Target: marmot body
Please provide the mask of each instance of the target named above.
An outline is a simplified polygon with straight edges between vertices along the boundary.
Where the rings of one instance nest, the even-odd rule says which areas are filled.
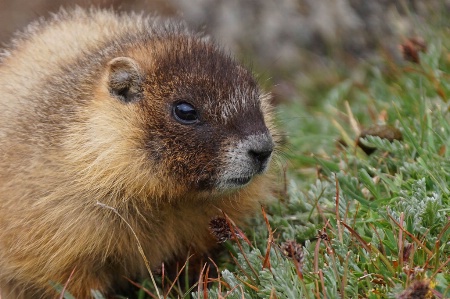
[[[52,284],[64,284],[74,270],[67,290],[77,298],[89,298],[93,289],[109,294],[126,279],[145,275],[147,269],[136,245],[135,232],[153,269],[178,255],[183,255],[191,248],[202,253],[215,243],[208,230],[209,220],[224,211],[236,222],[241,222],[259,208],[259,201],[266,196],[268,180],[265,174],[274,146],[268,105],[251,73],[239,65],[206,38],[189,31],[181,24],[129,14],[116,14],[110,11],[76,9],[70,12],[60,12],[51,19],[33,24],[17,37],[0,58],[0,286],[2,298],[53,298],[55,294]]]

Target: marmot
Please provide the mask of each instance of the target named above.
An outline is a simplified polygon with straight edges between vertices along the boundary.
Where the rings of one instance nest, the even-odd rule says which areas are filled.
[[[64,285],[74,271],[66,290],[77,298],[90,298],[92,289],[109,295],[128,278],[147,274],[145,264],[136,244],[138,238],[151,267],[155,268],[192,248],[199,252],[206,252],[215,242],[208,230],[208,221],[224,212],[236,222],[241,223],[259,209],[260,201],[266,196],[270,182],[267,171],[276,143],[268,97],[262,92],[252,72],[243,67],[203,34],[190,31],[180,21],[166,21],[153,17],[95,9],[87,10],[78,8],[70,11],[62,10],[47,20],[39,20],[17,35],[0,56],[0,285],[2,298],[51,298],[55,296],[54,284]]]

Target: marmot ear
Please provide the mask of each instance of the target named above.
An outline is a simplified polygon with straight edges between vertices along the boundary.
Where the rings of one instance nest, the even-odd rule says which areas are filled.
[[[108,62],[108,87],[111,95],[126,103],[137,101],[141,99],[143,95],[143,75],[136,61],[128,57],[117,57]]]

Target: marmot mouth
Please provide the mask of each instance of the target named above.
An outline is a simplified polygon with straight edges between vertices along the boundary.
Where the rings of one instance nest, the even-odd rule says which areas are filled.
[[[245,177],[235,178],[229,179],[228,182],[234,185],[244,185],[248,183],[249,183],[252,178],[252,176],[248,176],[250,177]]]

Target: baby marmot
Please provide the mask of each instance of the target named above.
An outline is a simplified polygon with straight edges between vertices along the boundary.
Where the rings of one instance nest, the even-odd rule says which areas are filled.
[[[190,32],[181,24],[133,14],[117,14],[110,11],[76,9],[70,12],[61,11],[49,20],[34,23],[16,37],[0,58],[0,284],[1,298],[53,298],[56,294],[51,284],[63,285],[74,271],[67,290],[77,298],[90,298],[92,288],[109,295],[128,278],[146,275],[145,264],[136,244],[135,232],[152,269],[191,248],[203,253],[215,243],[208,231],[208,222],[223,211],[238,223],[253,213],[268,191],[267,169],[274,147],[268,103],[251,73],[202,35]]]

